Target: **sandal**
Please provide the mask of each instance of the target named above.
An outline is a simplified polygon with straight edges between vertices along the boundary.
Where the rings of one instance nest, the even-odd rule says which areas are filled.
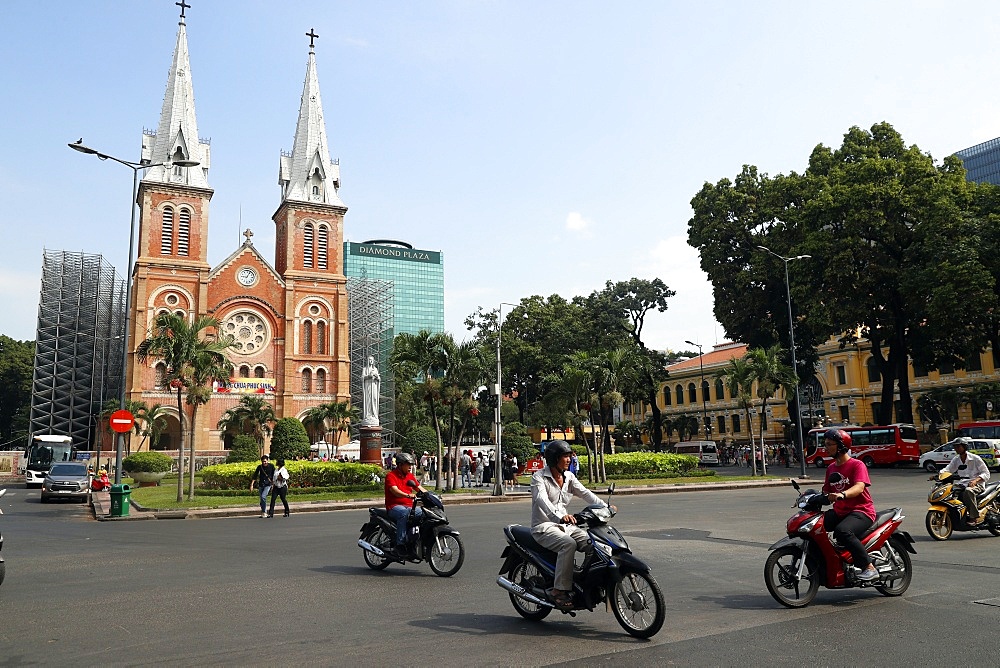
[[[546,590],[547,596],[558,610],[566,611],[573,608],[573,604],[569,593],[553,588]]]

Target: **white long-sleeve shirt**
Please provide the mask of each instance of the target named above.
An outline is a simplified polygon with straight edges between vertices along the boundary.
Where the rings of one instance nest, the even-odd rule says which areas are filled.
[[[533,528],[547,522],[561,522],[563,517],[568,514],[567,506],[575,495],[590,504],[597,504],[606,505],[603,501],[581,483],[576,476],[568,471],[563,473],[563,483],[562,488],[558,485],[552,475],[550,467],[546,466],[532,475],[531,488],[533,502],[531,523]]]
[[[963,463],[960,456],[956,455],[951,461],[943,470],[950,473],[956,473],[960,478],[969,479],[978,478],[985,484],[990,478],[990,473],[988,468],[982,458],[972,452],[967,452],[966,455],[965,469],[959,472],[959,468]]]

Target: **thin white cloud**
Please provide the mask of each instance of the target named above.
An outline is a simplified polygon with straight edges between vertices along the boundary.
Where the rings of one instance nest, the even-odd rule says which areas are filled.
[[[569,231],[583,237],[588,238],[592,235],[593,223],[588,219],[584,218],[582,214],[578,212],[571,212],[566,216],[565,228]]]

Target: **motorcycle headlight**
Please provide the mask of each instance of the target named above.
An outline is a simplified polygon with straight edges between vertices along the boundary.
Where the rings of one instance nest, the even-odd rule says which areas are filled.
[[[952,486],[950,485],[943,485],[934,489],[931,493],[929,499],[932,502],[941,501],[939,500],[943,499],[951,493]]]
[[[613,550],[611,546],[607,544],[599,542],[595,542],[595,547],[602,552],[608,556],[612,556]]]
[[[798,528],[798,532],[803,533],[808,533],[814,528],[816,524],[822,517],[822,515],[817,515],[815,518],[803,524]]]

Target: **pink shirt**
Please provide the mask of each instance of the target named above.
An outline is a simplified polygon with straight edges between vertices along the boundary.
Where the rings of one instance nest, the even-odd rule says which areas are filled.
[[[831,492],[844,493],[859,481],[866,484],[862,494],[851,498],[835,501],[832,508],[838,517],[844,517],[853,512],[860,512],[874,521],[876,516],[875,507],[869,492],[869,488],[871,484],[867,468],[863,463],[856,459],[849,457],[844,464],[837,464],[835,461],[828,466],[823,490],[826,494]],[[839,473],[841,477],[837,482],[829,482],[834,473]]]

